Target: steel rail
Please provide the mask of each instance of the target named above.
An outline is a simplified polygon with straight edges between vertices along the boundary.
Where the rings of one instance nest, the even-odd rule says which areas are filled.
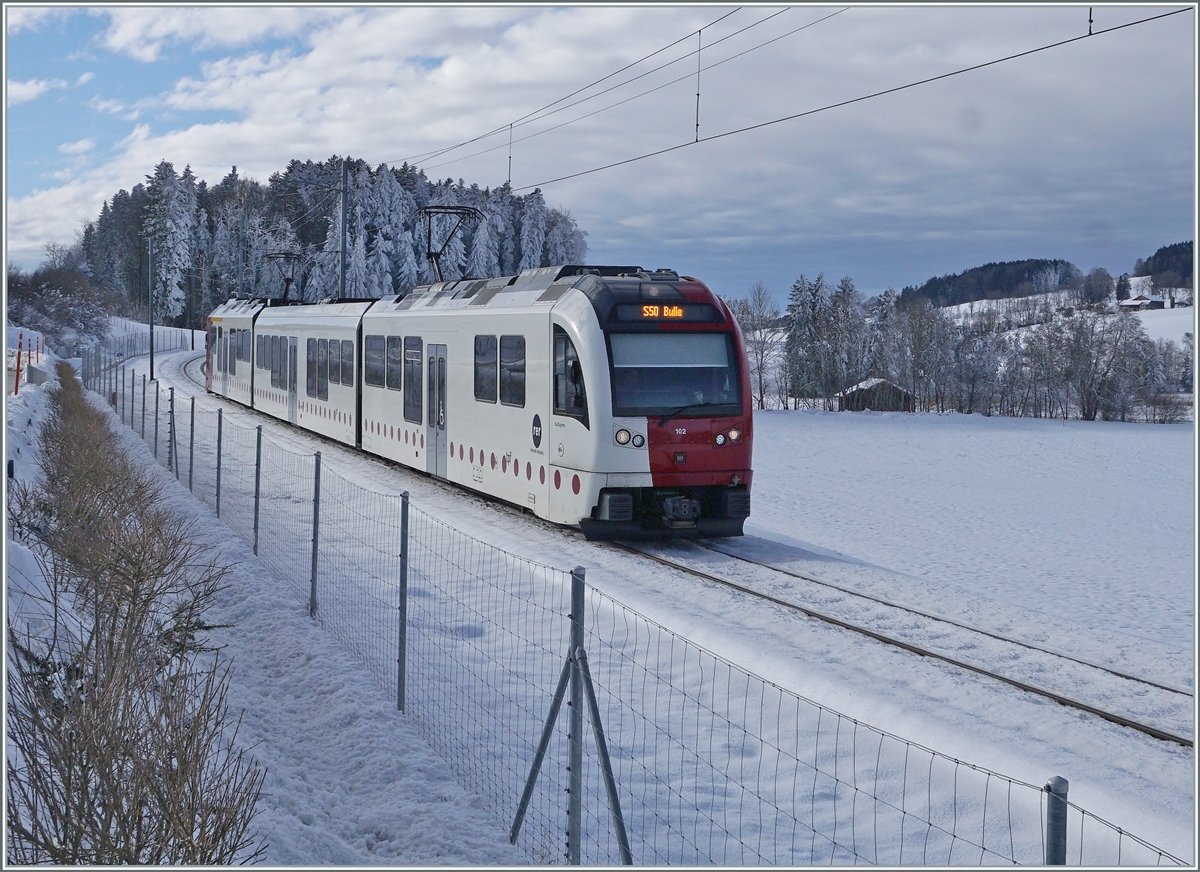
[[[1187,748],[1193,747],[1193,740],[1065,696],[1049,689],[1002,675],[944,654],[938,653],[870,629],[850,623],[799,604],[759,591],[723,577],[658,556],[626,543],[613,542],[614,547],[642,556],[669,567],[752,596],[834,626],[872,638],[880,642],[924,657],[928,657],[1004,683],[1020,690],[1046,698],[1068,707],[1083,711],[1115,724],[1137,730],[1159,740],[1173,742]]]
[[[1129,681],[1143,684],[1172,693],[1192,698],[1194,692],[1157,682],[1146,678],[1121,672],[1110,667],[1055,650],[997,634],[956,620],[855,590],[767,563],[726,551],[710,543],[696,540],[697,546],[742,562],[765,568],[785,575],[829,588],[848,595],[863,599],[972,632],[993,639],[1056,657],[1095,669]]]

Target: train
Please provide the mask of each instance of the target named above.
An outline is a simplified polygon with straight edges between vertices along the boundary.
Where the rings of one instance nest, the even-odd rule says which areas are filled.
[[[348,446],[527,510],[543,520],[580,529],[589,540],[738,537],[750,512],[753,431],[751,386],[744,337],[728,306],[701,281],[671,270],[623,266],[564,265],[523,270],[518,276],[442,281],[374,300],[334,299],[300,305],[275,299],[230,299],[207,317],[206,388],[212,393]]]

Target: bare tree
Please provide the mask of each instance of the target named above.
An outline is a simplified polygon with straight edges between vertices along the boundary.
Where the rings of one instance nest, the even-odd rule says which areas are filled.
[[[782,313],[779,305],[761,281],[756,281],[751,287],[748,297],[729,301],[729,305],[742,331],[746,345],[754,398],[759,409],[765,409],[765,401],[771,386],[771,379],[779,367],[786,336],[781,324]]]

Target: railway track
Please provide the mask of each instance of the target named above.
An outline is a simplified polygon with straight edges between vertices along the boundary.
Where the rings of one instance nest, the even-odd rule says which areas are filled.
[[[960,668],[1161,740],[1193,748],[1193,739],[1177,726],[1166,727],[1112,711],[1117,707],[1099,701],[1129,700],[1130,707],[1151,708],[1164,712],[1169,719],[1186,723],[1193,709],[1193,692],[981,629],[791,571],[728,553],[710,542],[692,543],[707,553],[729,558],[725,573],[627,543],[614,543],[614,547],[643,556],[660,564],[853,633],[866,636],[880,643]],[[823,588],[833,592],[821,606],[790,596],[779,596],[764,589],[781,578],[801,580],[810,588],[809,600],[822,598],[810,590]],[[1061,686],[1052,689],[1033,676],[1054,675]],[[906,622],[904,632],[881,628],[896,624],[898,616]],[[1010,667],[1003,673],[987,663],[1003,661]],[[984,656],[968,657],[962,652],[982,650]]]

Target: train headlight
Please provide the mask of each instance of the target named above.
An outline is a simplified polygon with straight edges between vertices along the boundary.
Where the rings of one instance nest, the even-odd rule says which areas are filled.
[[[615,435],[616,442],[621,445],[626,445],[630,443],[631,439],[631,434],[629,430],[625,429],[619,429]]]
[[[645,442],[645,438],[640,434],[635,434],[632,439],[632,445],[636,448],[640,448],[644,446]]]
[[[718,447],[723,446],[726,442],[726,438],[725,434],[717,434],[715,438],[715,443]]]
[[[729,438],[731,442],[735,443],[739,441],[742,435],[740,429],[734,428],[729,431]]]

